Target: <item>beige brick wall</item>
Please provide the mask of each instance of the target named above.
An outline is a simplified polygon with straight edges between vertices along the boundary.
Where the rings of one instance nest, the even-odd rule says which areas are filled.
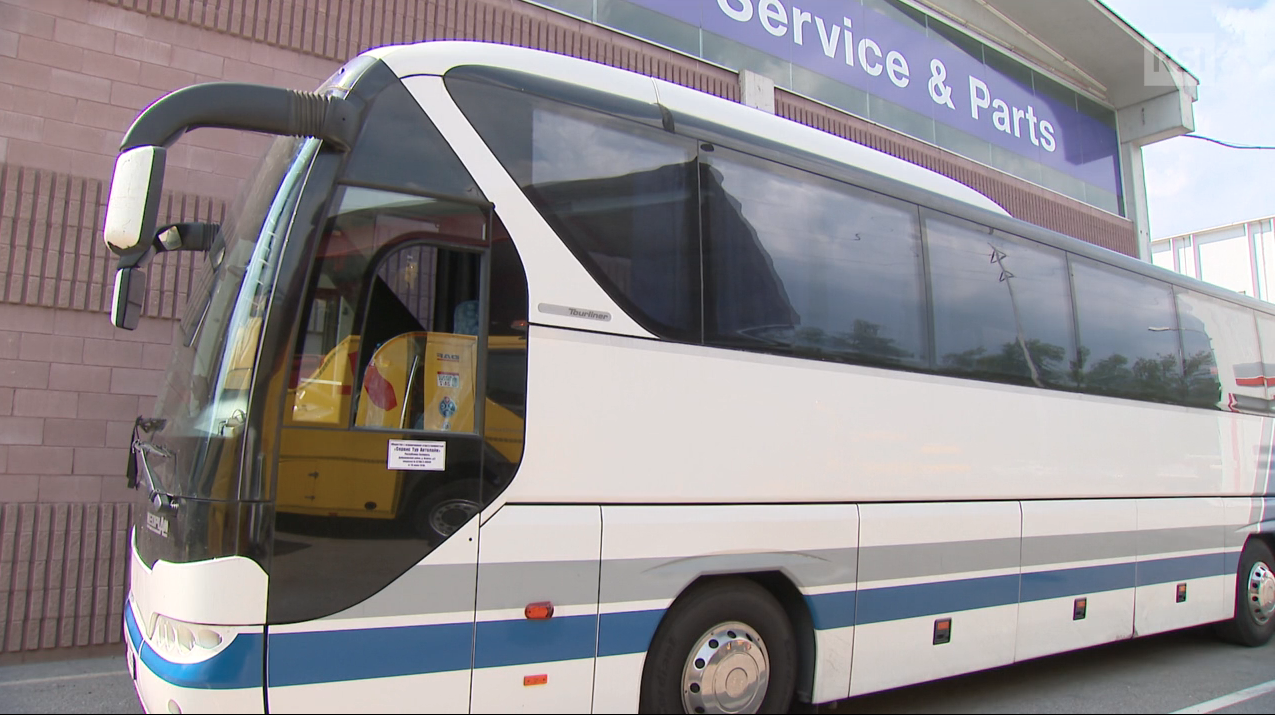
[[[115,331],[102,313],[0,303],[0,653],[118,643],[128,560],[126,536],[140,494],[126,487],[124,472],[134,416],[149,413],[169,355],[176,320],[145,317],[136,332]]]
[[[312,89],[339,67],[339,61],[252,42],[243,38],[90,0],[0,0],[0,87],[0,162],[84,177],[108,179],[124,132],[141,109],[167,92],[198,82],[219,81],[259,82],[298,89]],[[206,128],[182,137],[169,154],[166,189],[226,199],[232,196],[261,153],[266,138]]]
[[[116,331],[101,313],[3,304],[0,308],[0,445],[0,502],[122,502],[135,500],[136,493],[125,488],[123,476],[132,421],[138,414],[149,414],[169,356],[175,320],[145,318],[136,332]]]

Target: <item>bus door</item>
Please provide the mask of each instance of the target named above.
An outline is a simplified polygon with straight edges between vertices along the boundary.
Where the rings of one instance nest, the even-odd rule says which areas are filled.
[[[270,572],[266,681],[269,711],[468,711],[477,559],[477,513],[502,485],[499,478],[484,479],[483,408],[487,304],[485,287],[490,269],[489,212],[483,207],[397,192],[344,185],[318,245],[293,357],[275,473],[276,526]]]

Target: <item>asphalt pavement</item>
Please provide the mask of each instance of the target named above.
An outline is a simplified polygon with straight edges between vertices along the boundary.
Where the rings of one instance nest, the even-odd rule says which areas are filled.
[[[0,667],[0,713],[97,713],[106,714],[143,712],[128,674],[124,653],[125,646],[120,645],[118,655],[58,661],[20,664]]]

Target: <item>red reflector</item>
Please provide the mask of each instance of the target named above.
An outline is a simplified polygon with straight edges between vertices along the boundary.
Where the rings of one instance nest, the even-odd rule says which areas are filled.
[[[524,686],[534,686],[547,684],[548,677],[547,674],[536,675],[524,676],[523,682]]]
[[[555,610],[551,602],[538,602],[529,604],[525,607],[524,614],[527,619],[539,620],[552,618]]]

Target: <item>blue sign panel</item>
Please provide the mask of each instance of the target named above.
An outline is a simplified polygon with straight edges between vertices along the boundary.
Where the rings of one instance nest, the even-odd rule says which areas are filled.
[[[607,0],[592,20],[644,36],[640,28],[622,26],[620,5],[634,6],[684,24],[690,32],[699,31],[701,48],[708,47],[704,32],[734,42],[910,111],[928,126],[938,124],[955,129],[981,144],[994,146],[1048,170],[1010,171],[1112,211],[1119,211],[1120,181],[1117,138],[1113,113],[974,40],[952,41],[953,30],[915,11],[905,11],[879,0],[660,0]]]

